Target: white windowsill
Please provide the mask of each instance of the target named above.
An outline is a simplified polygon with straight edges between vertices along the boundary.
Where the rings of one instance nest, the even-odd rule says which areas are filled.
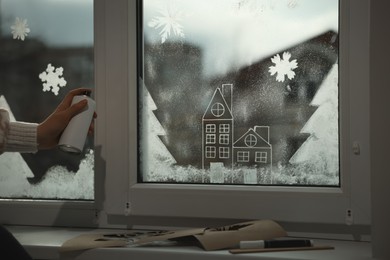
[[[124,259],[161,260],[167,259],[172,260],[193,260],[197,259],[208,260],[222,260],[226,259],[245,260],[251,259],[266,260],[315,260],[319,259],[328,260],[360,260],[373,259],[371,256],[371,244],[367,242],[359,242],[328,240],[315,239],[315,243],[319,245],[326,245],[335,246],[334,250],[303,251],[287,252],[264,253],[242,254],[232,255],[226,250],[208,252],[198,247],[182,247],[178,246],[170,247],[149,247],[127,248],[105,248],[89,250],[66,256],[61,256],[62,260],[72,259],[79,260],[102,260],[111,259],[120,260]],[[90,233],[94,233],[111,232],[108,230],[92,229],[52,228],[44,227],[11,226],[7,227],[27,250],[34,259],[59,259],[58,249],[65,241],[81,234]],[[114,230],[118,233],[121,230]]]

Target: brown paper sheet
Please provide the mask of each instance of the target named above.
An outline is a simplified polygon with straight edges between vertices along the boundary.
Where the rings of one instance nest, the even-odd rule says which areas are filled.
[[[78,251],[83,250],[98,248],[109,247],[123,247],[127,245],[128,241],[124,239],[106,239],[103,234],[82,234],[65,242],[61,247],[59,251],[62,252]]]
[[[81,235],[65,242],[61,247],[60,252],[65,252],[82,250],[105,247],[123,247],[129,245],[146,245],[162,241],[170,240],[181,241],[188,241],[189,238],[196,239],[205,250],[217,250],[237,247],[240,241],[249,240],[264,240],[287,236],[287,234],[281,226],[272,220],[257,220],[226,226],[215,228],[200,228],[180,230],[150,232],[142,233],[132,232],[117,234],[91,234]]]

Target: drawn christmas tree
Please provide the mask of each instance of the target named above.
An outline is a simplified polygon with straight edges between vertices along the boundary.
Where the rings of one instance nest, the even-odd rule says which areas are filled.
[[[159,180],[163,181],[174,177],[171,167],[176,161],[159,137],[167,134],[156,117],[154,113],[157,109],[156,105],[146,87],[144,85],[143,90],[142,116],[143,115],[141,127],[141,141],[142,145],[141,149],[144,181],[154,181]]]
[[[23,159],[20,153],[13,153],[5,153],[0,156],[0,197],[10,197],[20,188],[20,184],[23,183],[28,184],[27,178],[34,176],[27,164]],[[10,108],[4,96],[0,95],[0,107],[4,108],[8,110],[11,121],[15,121],[15,117],[14,117]]]
[[[290,163],[295,164],[299,164],[304,163],[310,165],[314,171],[320,170],[329,173],[338,173],[339,167],[338,114],[338,65],[335,63],[314,97],[311,103],[312,106],[317,106],[318,108],[302,128],[301,133],[306,133],[311,135],[309,137],[290,159]]]

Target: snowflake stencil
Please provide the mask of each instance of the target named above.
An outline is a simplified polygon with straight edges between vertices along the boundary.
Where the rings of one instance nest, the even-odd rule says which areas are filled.
[[[298,66],[296,59],[289,61],[292,55],[288,52],[284,52],[283,55],[283,59],[280,58],[279,54],[275,55],[271,60],[275,65],[276,66],[271,66],[269,67],[269,71],[271,75],[272,76],[276,74],[276,80],[279,82],[284,82],[286,75],[290,80],[295,77],[295,73],[293,70],[297,68]]]
[[[171,8],[167,7],[159,11],[160,15],[161,16],[157,16],[151,20],[148,24],[148,26],[153,28],[157,30],[162,29],[159,33],[161,37],[161,43],[164,43],[171,35],[171,31],[176,36],[181,37],[179,38],[184,38],[183,26],[179,23],[182,19],[183,13],[178,10],[174,8]]]
[[[49,63],[45,71],[38,75],[40,76],[39,77],[43,83],[43,90],[44,92],[48,91],[52,91],[55,95],[58,95],[58,90],[59,92],[60,88],[66,86],[66,82],[63,77],[61,77],[63,74],[63,69],[62,67],[56,68],[54,67],[50,64]]]
[[[27,19],[21,19],[18,17],[16,17],[14,24],[9,28],[11,28],[11,32],[13,35],[13,39],[19,39],[23,41],[30,31],[29,27],[28,29]]]

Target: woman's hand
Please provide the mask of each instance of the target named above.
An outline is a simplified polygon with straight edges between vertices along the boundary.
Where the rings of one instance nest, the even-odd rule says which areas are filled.
[[[91,89],[85,88],[78,88],[80,89],[75,89],[69,92],[53,113],[45,119],[45,121],[38,125],[37,131],[37,135],[38,149],[50,149],[56,147],[58,143],[62,133],[72,118],[76,115],[83,111],[87,105],[87,101],[83,100],[75,104],[71,105],[73,97],[77,95],[80,95],[86,92],[91,92]],[[94,120],[92,120],[88,133],[91,134],[93,133],[94,125]],[[95,119],[97,115],[94,113],[93,119]]]

